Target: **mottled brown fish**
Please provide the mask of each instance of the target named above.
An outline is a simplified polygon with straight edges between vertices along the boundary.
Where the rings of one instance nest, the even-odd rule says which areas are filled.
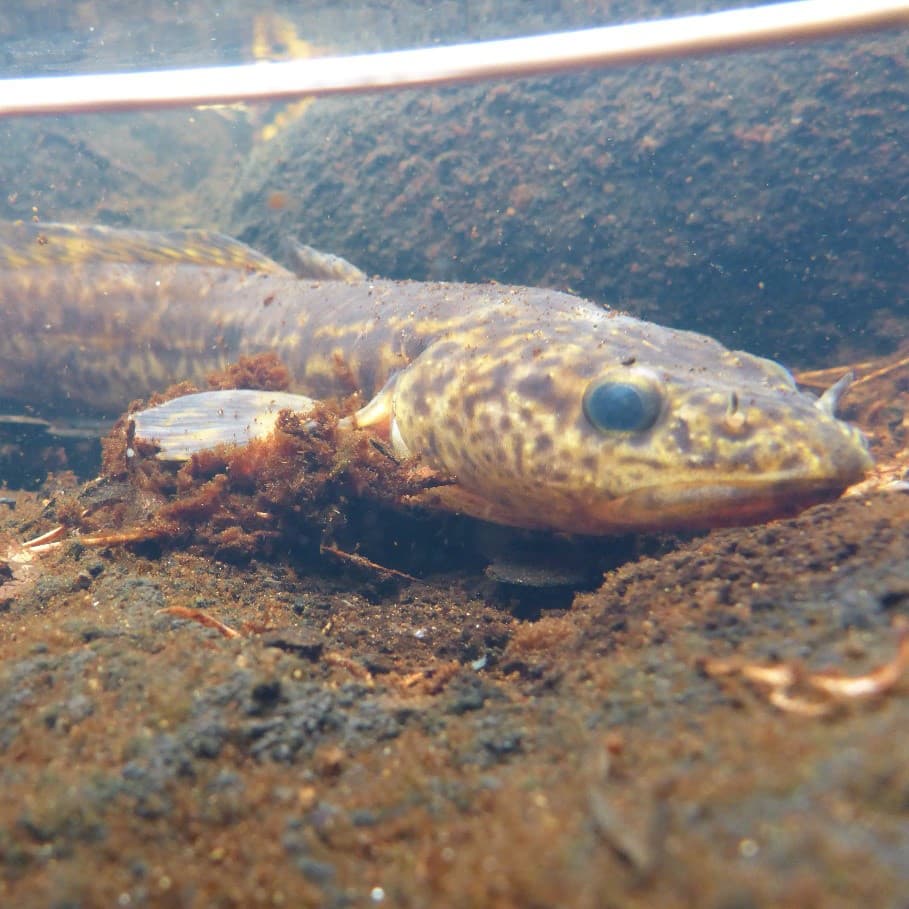
[[[118,416],[127,402],[183,378],[198,381],[242,355],[274,349],[293,374],[293,389],[318,398],[360,391],[367,403],[355,419],[387,437],[400,455],[413,454],[457,483],[432,492],[444,507],[510,525],[593,534],[744,523],[775,517],[835,496],[865,473],[871,462],[861,433],[833,416],[842,384],[818,399],[799,391],[785,368],[771,361],[725,348],[709,337],[643,322],[565,293],[522,287],[371,280],[354,282],[299,277],[235,240],[199,231],[159,233],[14,223],[0,228],[0,395],[3,406],[27,405],[36,416]]]

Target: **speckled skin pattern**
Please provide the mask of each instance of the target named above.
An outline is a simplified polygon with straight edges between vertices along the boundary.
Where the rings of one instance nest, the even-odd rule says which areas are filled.
[[[727,349],[712,339],[623,316],[566,293],[520,287],[381,281],[352,284],[300,278],[234,240],[200,232],[147,233],[104,229],[18,224],[0,228],[0,401],[41,414],[118,415],[129,401],[181,379],[197,380],[241,355],[275,349],[293,374],[293,389],[317,398],[360,391],[365,404],[360,422],[388,433],[401,454],[414,454],[458,483],[431,494],[432,503],[507,524],[592,534],[751,522],[787,513],[838,494],[871,465],[859,431],[819,410],[783,367],[771,361]],[[592,425],[581,406],[587,387],[604,379],[647,385],[659,393],[659,417],[643,432],[605,431]]]

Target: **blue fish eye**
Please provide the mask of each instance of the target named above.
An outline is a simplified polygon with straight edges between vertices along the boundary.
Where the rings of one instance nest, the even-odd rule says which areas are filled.
[[[661,397],[657,388],[648,383],[634,383],[603,379],[595,381],[588,386],[583,399],[583,411],[591,424],[601,431],[641,432],[651,427],[657,420],[661,407]]]

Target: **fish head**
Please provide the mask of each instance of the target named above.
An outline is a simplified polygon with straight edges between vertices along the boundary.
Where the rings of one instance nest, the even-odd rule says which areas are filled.
[[[500,523],[584,534],[607,534],[648,530],[696,529],[758,522],[795,513],[810,505],[834,498],[869,470],[871,460],[861,432],[833,415],[836,394],[820,399],[799,390],[789,372],[775,361],[728,349],[712,338],[602,311],[585,304],[575,313],[521,325],[520,312],[484,324],[456,338],[441,337],[388,384],[391,437],[400,455],[417,454],[432,467],[457,481],[433,493],[437,504]]]

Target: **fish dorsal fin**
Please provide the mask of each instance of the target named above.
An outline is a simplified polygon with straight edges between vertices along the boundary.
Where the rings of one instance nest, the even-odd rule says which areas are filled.
[[[292,269],[297,277],[306,279],[342,281],[351,284],[363,283],[368,280],[367,274],[343,257],[321,251],[288,237],[284,241],[284,247]]]
[[[134,264],[181,264],[229,268],[276,274],[289,274],[284,267],[239,241],[215,232],[196,230],[147,231],[96,226],[81,226],[53,223],[8,222],[0,224],[0,268],[23,268],[37,266],[70,265],[75,266],[103,262]]]

